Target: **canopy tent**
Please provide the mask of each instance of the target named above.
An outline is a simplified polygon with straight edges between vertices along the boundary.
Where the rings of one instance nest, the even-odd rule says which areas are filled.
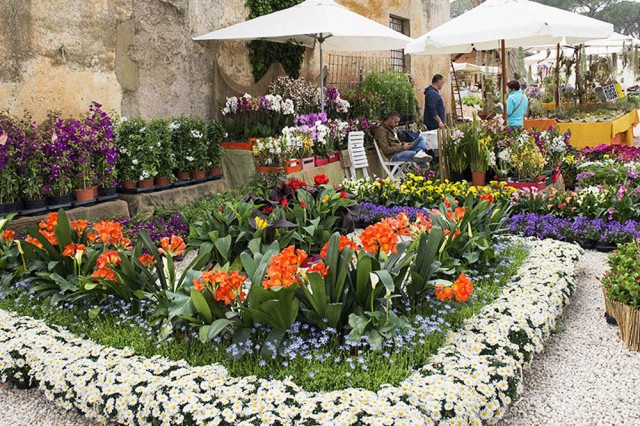
[[[527,0],[487,0],[486,2],[455,18],[421,36],[406,46],[405,51],[411,54],[439,54],[468,53],[474,49],[481,50],[501,49],[502,67],[503,76],[506,75],[505,49],[548,44],[557,44],[563,41],[574,44],[589,40],[609,37],[613,32],[613,25],[599,20]],[[506,96],[506,78],[502,78],[503,102]]]
[[[323,74],[323,48],[335,51],[367,51],[401,49],[413,39],[388,27],[349,10],[332,0],[307,0],[298,5],[193,38],[197,41],[210,40],[264,40],[284,43],[291,42],[313,48],[318,42],[320,50],[320,73],[321,107],[324,111]]]
[[[453,67],[454,71],[459,72],[469,72],[480,73],[499,74],[501,70],[497,67],[493,66],[482,66],[474,64],[464,62],[460,63],[454,62]]]

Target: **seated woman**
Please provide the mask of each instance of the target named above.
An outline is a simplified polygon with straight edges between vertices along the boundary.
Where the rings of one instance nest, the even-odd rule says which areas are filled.
[[[426,143],[424,137],[420,136],[412,142],[401,142],[398,138],[396,129],[400,120],[400,114],[394,111],[389,113],[381,124],[377,127],[374,137],[378,146],[385,156],[392,161],[404,162],[421,161],[429,161],[433,158],[425,153]]]

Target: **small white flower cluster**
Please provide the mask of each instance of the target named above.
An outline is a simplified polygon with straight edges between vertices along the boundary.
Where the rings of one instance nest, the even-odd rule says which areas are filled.
[[[449,334],[447,342],[426,365],[397,386],[384,386],[376,392],[359,389],[348,389],[330,392],[307,392],[288,380],[266,380],[253,377],[231,377],[220,364],[197,367],[159,357],[149,359],[133,355],[129,349],[120,350],[104,347],[62,331],[53,330],[40,321],[13,315],[0,309],[0,371],[2,380],[27,375],[34,378],[47,397],[67,408],[75,407],[93,417],[129,425],[215,424],[236,425],[264,424],[330,424],[411,425],[496,423],[521,389],[521,369],[530,362],[532,354],[541,350],[543,340],[552,330],[575,285],[576,266],[582,251],[578,246],[551,240],[543,241],[513,237],[514,241],[525,241],[530,251],[529,258],[518,272],[518,279],[506,287],[499,298],[465,323],[461,330]]]
[[[285,115],[291,115],[295,113],[294,102],[290,99],[284,99],[279,95],[274,95],[268,94],[264,96],[254,97],[252,95],[245,93],[241,98],[233,97],[228,97],[224,106],[221,112],[224,115],[241,112],[254,111],[262,110],[267,111],[279,112]]]

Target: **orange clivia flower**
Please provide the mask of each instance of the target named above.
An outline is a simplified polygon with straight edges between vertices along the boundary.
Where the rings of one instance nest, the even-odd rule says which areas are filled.
[[[451,204],[449,200],[447,198],[446,200],[445,198],[444,203],[447,208],[451,208]]]
[[[41,249],[43,249],[43,246],[41,242],[35,238],[30,235],[29,235],[25,238],[25,242],[26,242],[35,246]]]
[[[98,258],[96,262],[96,266],[100,269],[105,268],[108,266],[113,266],[121,264],[121,259],[117,250],[111,250],[101,254]]]
[[[87,234],[87,238],[91,243],[95,243],[96,239],[97,241],[98,235],[96,234],[91,232]]]
[[[51,232],[53,232],[58,223],[58,217],[57,213],[53,212],[54,213],[49,213],[46,217],[46,218],[39,222],[39,229],[44,230]]]
[[[405,213],[400,213],[394,218],[384,218],[381,222],[386,224],[395,231],[397,235],[406,235],[404,236],[410,235],[409,224],[410,226],[410,221]]]
[[[131,240],[127,238],[123,237],[114,242],[114,245],[118,248],[124,250],[130,250],[132,249],[131,244]]]
[[[278,254],[272,257],[266,271],[268,276],[263,280],[262,285],[267,290],[274,287],[288,287],[298,282],[298,271],[299,267],[307,257],[307,253],[303,250],[299,249],[295,250],[295,246],[291,245]]]
[[[100,221],[93,224],[93,229],[98,235],[103,244],[116,244],[122,237],[122,226],[120,223],[113,221]]]
[[[50,231],[42,229],[39,232],[47,239],[50,244],[54,246],[58,244],[56,234],[52,231]]]
[[[317,262],[307,269],[307,273],[319,273],[323,278],[327,275],[329,270],[329,266],[327,266],[322,262]]]
[[[347,246],[351,248],[352,250],[357,251],[358,247],[356,243],[351,240],[346,236],[340,235],[339,240],[338,252],[340,252]],[[320,253],[321,257],[326,259],[329,242],[326,242],[323,247]]]
[[[377,254],[379,250],[381,250],[388,254],[391,253],[397,253],[398,236],[394,229],[387,223],[383,222],[378,222],[378,223],[368,226],[360,236],[360,239],[364,250],[370,253]]]
[[[149,268],[149,267],[154,265],[157,263],[153,255],[152,255],[148,253],[142,255],[138,257],[138,261],[140,261],[145,268]]]
[[[93,272],[92,277],[99,278],[115,282],[116,280],[116,276],[114,272],[109,268],[105,267],[106,268],[100,268]]]
[[[71,226],[74,231],[79,235],[80,235],[87,229],[88,225],[88,221],[82,219],[78,219],[71,222]]]
[[[4,230],[2,233],[2,240],[9,244],[11,244],[15,237],[15,231],[11,230]]]
[[[495,197],[490,193],[486,194],[482,194],[480,198],[480,199],[488,202],[489,204],[493,204],[495,201]]]
[[[461,302],[466,302],[470,298],[473,291],[473,285],[471,279],[467,277],[464,273],[461,273],[454,283],[452,288],[456,301]]]
[[[213,294],[216,301],[221,301],[228,305],[237,299],[244,300],[246,296],[243,290],[243,286],[247,276],[237,271],[231,271],[228,273],[218,270],[208,270],[203,272],[199,279],[193,279],[194,289],[200,293],[206,288]]]
[[[164,237],[160,240],[162,248],[158,248],[158,252],[162,254],[167,254],[170,256],[177,256],[183,254],[186,248],[186,245],[181,237],[174,235],[170,237]]]
[[[441,285],[436,285],[435,288],[435,294],[436,298],[442,301],[444,301],[452,299],[453,295],[453,291],[451,287],[445,287]]]
[[[417,213],[415,222],[411,226],[411,228],[415,234],[426,232],[430,232],[433,226],[433,223],[431,217],[427,217],[422,213]]]
[[[75,257],[77,253],[80,253],[81,257],[85,252],[86,254],[86,246],[82,244],[79,244],[73,243],[66,246],[65,247],[63,252],[63,256],[74,257]]]

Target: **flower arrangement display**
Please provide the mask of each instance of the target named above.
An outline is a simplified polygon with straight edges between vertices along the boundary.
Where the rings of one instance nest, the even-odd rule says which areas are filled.
[[[332,117],[342,116],[345,114],[349,113],[350,106],[349,101],[342,98],[338,90],[334,87],[324,87],[324,102],[325,110],[331,118]]]
[[[551,125],[548,129],[538,132],[534,130],[529,133],[533,136],[540,151],[546,153],[546,168],[551,170],[556,169],[558,165],[562,162],[563,158],[567,155],[571,148],[570,142],[571,134],[570,130],[561,133]]]
[[[64,330],[55,330],[36,320],[0,312],[0,368],[3,380],[34,378],[47,397],[69,408],[73,407],[100,419],[128,423],[138,420],[171,424],[242,423],[324,423],[326,419],[347,424],[365,419],[365,423],[384,422],[390,415],[397,422],[427,424],[450,420],[466,424],[498,420],[522,390],[520,371],[530,360],[533,353],[541,351],[544,338],[548,336],[575,286],[576,263],[580,252],[575,247],[547,240],[543,242],[529,241],[530,251],[529,260],[519,271],[519,278],[505,288],[500,296],[457,331],[449,334],[447,340],[430,361],[396,386],[385,386],[376,391],[349,388],[328,393],[306,391],[290,380],[266,380],[255,376],[235,377],[219,364],[197,367],[159,357],[150,359],[134,355],[131,350],[107,348],[77,337]],[[132,390],[127,395],[110,392],[116,386]],[[176,395],[190,395],[186,400],[171,397]],[[265,395],[274,401],[265,405]],[[241,407],[234,404],[238,399],[244,401]]]
[[[534,181],[543,174],[544,168],[547,162],[544,154],[537,145],[534,137],[524,130],[523,132],[514,132],[511,136],[507,138],[507,148],[504,149],[507,152],[504,156],[516,179],[526,181]]]
[[[282,168],[287,160],[294,158],[294,154],[303,151],[304,145],[302,137],[296,136],[294,132],[287,131],[280,136],[274,137],[270,137],[254,140],[252,149],[255,163],[259,166],[276,167]]]
[[[295,129],[300,132],[308,134],[313,142],[313,150],[316,157],[321,158],[326,158],[329,152],[333,151],[343,144],[348,132],[350,128],[348,123],[337,119],[329,119],[326,112],[320,113],[312,113],[304,115],[297,115],[294,120]]]
[[[294,103],[291,99],[285,99],[278,95],[268,95],[256,97],[246,94],[241,97],[229,97],[221,111],[224,117],[223,124],[230,140],[245,140],[250,137],[267,137],[279,134],[282,128],[290,126],[295,112]]]
[[[16,201],[20,195],[29,200],[33,200],[48,196],[60,196],[70,194],[73,188],[86,189],[95,185],[112,186],[118,154],[114,142],[111,117],[101,109],[101,105],[94,102],[90,104],[88,113],[79,118],[63,118],[52,112],[40,123],[33,122],[28,113],[21,120],[6,114],[0,115],[0,152],[2,176],[2,200]]]
[[[427,208],[436,206],[448,197],[453,198],[462,203],[470,195],[477,197],[490,196],[497,201],[507,201],[516,190],[501,182],[492,182],[488,185],[481,187],[474,187],[465,182],[451,182],[446,179],[444,183],[424,176],[408,173],[405,179],[392,181],[388,179],[372,178],[348,179],[343,181],[341,185],[344,190],[354,195],[358,201],[365,201],[381,205],[392,206],[396,205]]]
[[[281,76],[269,84],[268,91],[269,95],[279,96],[283,99],[290,99],[295,107],[295,114],[305,114],[320,111],[320,99],[318,86],[307,81],[302,77],[295,79],[288,76]]]

